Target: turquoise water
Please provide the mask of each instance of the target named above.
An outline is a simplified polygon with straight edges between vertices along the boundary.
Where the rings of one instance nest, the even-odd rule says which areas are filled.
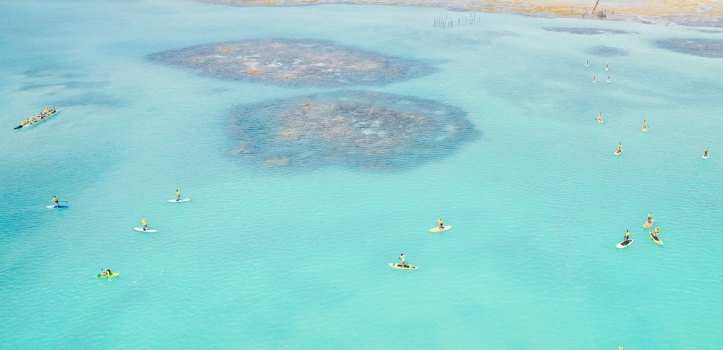
[[[0,2],[0,50],[0,168],[0,348],[346,348],[617,349],[714,349],[719,346],[723,312],[720,300],[723,278],[719,254],[723,185],[722,61],[662,50],[654,42],[668,37],[720,39],[722,35],[684,27],[483,14],[481,24],[448,30],[433,29],[433,21],[445,11],[433,9],[336,6],[280,8],[236,8],[185,2],[147,0],[127,2],[96,1]],[[422,78],[365,89],[430,99],[462,108],[481,135],[444,158],[402,171],[365,171],[331,167],[282,172],[254,168],[229,153],[235,142],[226,131],[228,109],[240,104],[326,91],[217,80],[148,61],[147,55],[159,51],[210,42],[261,38],[320,39],[391,55],[431,61],[440,71]],[[59,106],[61,114],[31,129],[14,131],[13,125],[47,105]],[[637,34],[587,36],[543,30],[561,26],[624,29]],[[652,245],[641,226],[648,211],[654,212],[666,246]],[[419,271],[397,272],[387,266],[403,251]],[[603,58],[585,54],[599,45],[625,50],[629,55]],[[147,236],[130,230],[144,216],[161,232]],[[455,228],[446,235],[427,234],[440,215]],[[71,202],[67,211],[45,209],[52,194]],[[177,187],[194,200],[184,205],[166,204]],[[114,281],[99,281],[94,276],[104,266],[123,274]],[[626,250],[614,249],[628,227],[636,243]],[[611,156],[618,141],[625,145],[622,157]],[[643,117],[650,121],[647,135],[638,131]],[[603,64],[609,64],[612,83],[606,85]],[[701,160],[703,147],[711,146],[711,159]],[[602,126],[594,121],[599,111],[607,118]]]

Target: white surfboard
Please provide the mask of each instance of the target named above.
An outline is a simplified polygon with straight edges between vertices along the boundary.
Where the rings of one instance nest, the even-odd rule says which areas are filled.
[[[704,156],[706,155],[702,156],[702,159],[708,159],[708,156]]]
[[[634,240],[632,239],[630,239],[628,243],[624,245],[622,244],[627,241],[623,241],[617,244],[616,247],[616,248],[621,249],[626,248],[632,244]]]
[[[430,228],[429,231],[431,233],[438,233],[446,231],[451,229],[452,227],[452,225],[444,225],[442,229],[441,230],[438,226],[436,227]]]
[[[189,198],[181,198],[180,200],[172,199],[165,200],[168,202],[171,203],[179,203],[188,202],[192,200]]]
[[[47,205],[46,208],[51,209],[61,209],[68,208],[68,206],[66,205],[57,205],[59,206],[51,205]]]
[[[156,229],[149,228],[145,230],[144,231],[143,227],[135,227],[133,228],[135,231],[149,233],[155,233],[159,231]]]
[[[394,269],[403,270],[416,270],[417,268],[416,266],[407,264],[406,266],[402,266],[401,264],[397,263],[390,263],[387,265]]]

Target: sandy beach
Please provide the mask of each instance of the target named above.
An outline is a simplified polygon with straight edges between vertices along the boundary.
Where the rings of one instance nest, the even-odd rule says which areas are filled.
[[[611,0],[595,2],[594,0],[585,1],[579,0],[547,0],[543,1],[525,0],[486,0],[482,1],[468,0],[199,0],[206,3],[241,6],[293,6],[335,4],[380,5],[436,7],[452,10],[490,12],[517,13],[527,15],[538,16],[581,17],[615,20],[632,20],[644,22],[671,23],[694,26],[700,26],[719,27],[723,26],[723,2],[714,0],[679,0],[675,1],[657,0]]]

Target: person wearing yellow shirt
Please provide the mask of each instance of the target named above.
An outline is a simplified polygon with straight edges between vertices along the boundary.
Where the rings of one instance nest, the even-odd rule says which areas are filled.
[[[148,230],[148,224],[146,219],[144,217],[141,221],[142,227],[144,231]]]
[[[177,189],[175,193],[176,197],[176,201],[180,201],[181,197],[181,193],[180,190]]]

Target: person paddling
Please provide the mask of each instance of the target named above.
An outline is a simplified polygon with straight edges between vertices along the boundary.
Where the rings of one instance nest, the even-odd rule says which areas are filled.
[[[146,218],[143,218],[141,221],[143,231],[147,231],[148,229],[148,224]]]
[[[175,193],[176,197],[176,201],[180,201],[181,197],[181,193],[180,190],[177,189]]]
[[[627,242],[630,240],[630,235],[629,230],[630,229],[626,230],[625,234],[625,238],[624,241]]]
[[[439,230],[444,230],[445,228],[444,223],[442,218],[439,218],[438,222],[439,228]]]
[[[55,208],[59,207],[59,200],[57,196],[53,196],[52,199],[53,204],[54,202],[54,206]]]
[[[404,254],[402,253],[401,253],[399,258],[401,261],[401,263],[399,265],[402,267],[408,267],[408,265],[406,263],[406,259]]]

